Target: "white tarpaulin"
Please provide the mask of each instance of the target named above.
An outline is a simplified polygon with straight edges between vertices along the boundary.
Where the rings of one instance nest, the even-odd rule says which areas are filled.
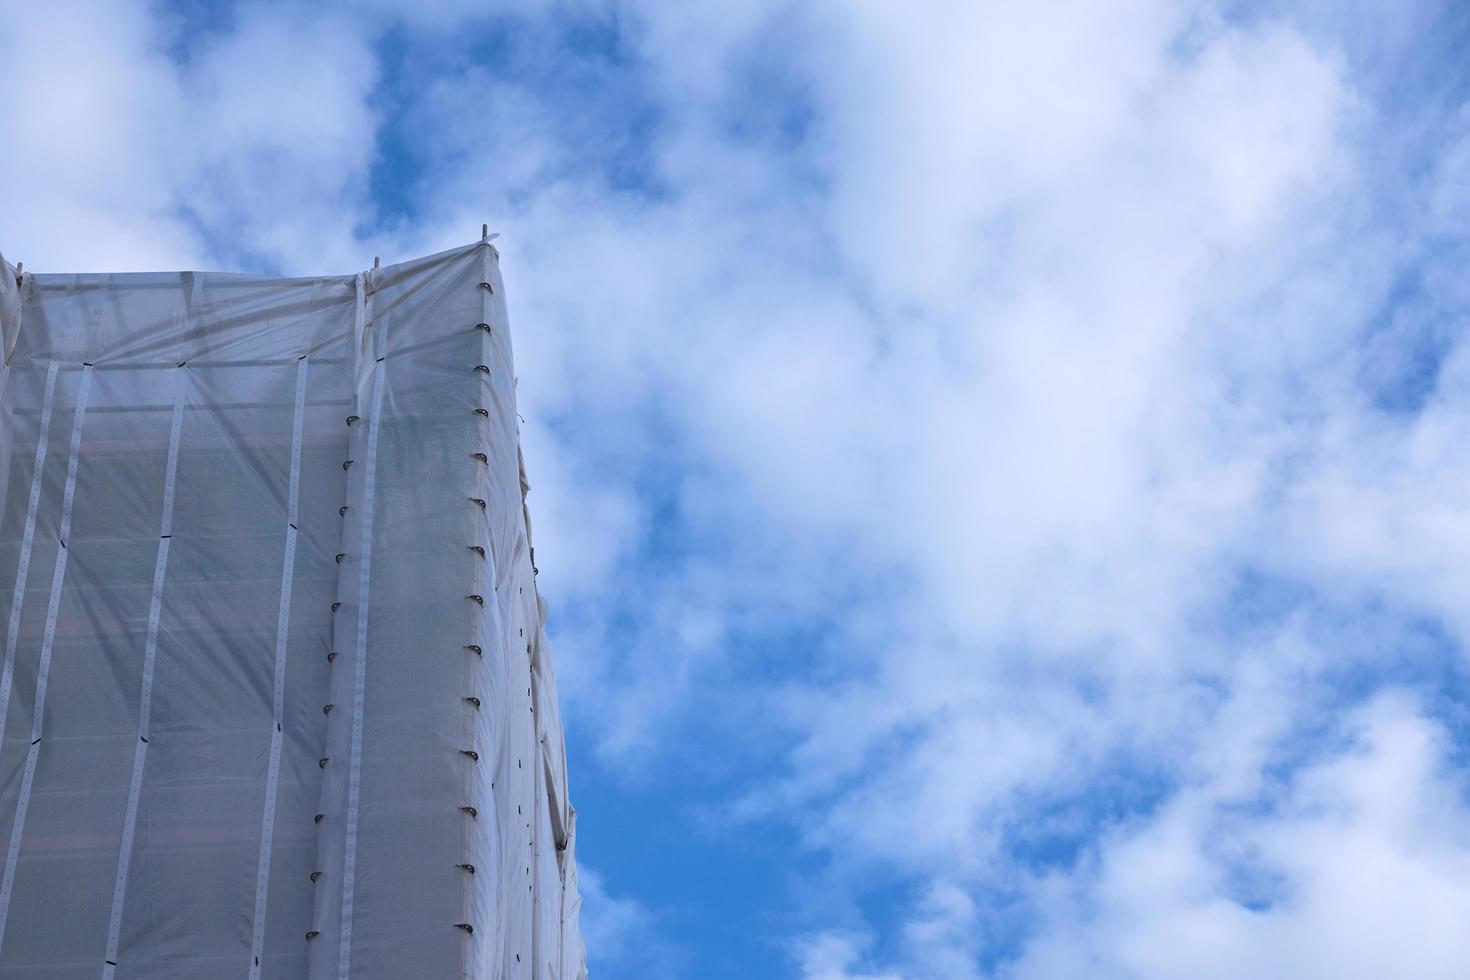
[[[0,387],[0,601],[7,610],[0,682],[0,978],[557,978],[585,977],[561,722],[531,557],[504,295],[495,247],[486,242],[354,276],[288,279],[205,273],[22,276],[0,261],[0,326],[6,348]]]

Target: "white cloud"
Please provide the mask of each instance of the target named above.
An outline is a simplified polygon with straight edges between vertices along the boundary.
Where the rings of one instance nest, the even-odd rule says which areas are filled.
[[[177,57],[180,24],[151,17],[149,4],[74,1],[41,7],[7,20],[7,57],[0,61],[0,86],[10,103],[0,175],[6,191],[6,233],[17,238],[13,251],[34,269],[127,271],[250,261],[351,269],[362,265],[360,250],[348,250],[362,210],[377,121],[369,101],[377,77],[368,37],[347,18],[305,10],[246,4],[235,12],[233,31],[196,40],[185,61]]]
[[[676,975],[677,952],[663,934],[655,914],[635,899],[610,893],[601,875],[580,866],[578,874],[579,886],[584,899],[581,927],[593,971],[598,972],[598,963],[640,965],[638,975],[658,980]]]
[[[1058,882],[1044,900],[1048,924],[1010,975],[1022,980],[1079,976],[1144,978],[1201,977],[1362,978],[1459,976],[1470,945],[1454,923],[1470,902],[1470,821],[1463,777],[1447,770],[1446,733],[1401,696],[1385,695],[1347,719],[1348,746],[1295,773],[1278,797],[1260,800],[1229,793],[1210,781],[1185,791],[1146,825],[1121,833],[1102,850],[1095,877],[1084,884]]]
[[[807,938],[797,945],[795,952],[799,960],[802,980],[901,980],[898,974],[892,973],[875,974],[866,972],[858,973],[852,971],[861,957],[860,941],[849,935],[829,932]]]

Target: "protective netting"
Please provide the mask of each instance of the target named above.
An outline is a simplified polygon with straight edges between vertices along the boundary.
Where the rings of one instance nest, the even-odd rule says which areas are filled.
[[[531,553],[504,296],[495,247],[486,242],[354,276],[290,279],[218,274],[30,275],[0,262],[0,324],[6,356],[0,380],[0,602],[7,610],[0,684],[0,978],[577,978],[585,975],[562,729]]]

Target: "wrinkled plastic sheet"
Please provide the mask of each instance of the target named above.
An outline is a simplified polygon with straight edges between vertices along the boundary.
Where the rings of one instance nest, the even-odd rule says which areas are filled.
[[[0,678],[0,978],[579,978],[585,974],[563,740],[524,503],[511,350],[497,253],[489,241],[357,275],[291,279],[219,274],[31,275],[0,261],[0,386],[0,594],[6,629]]]

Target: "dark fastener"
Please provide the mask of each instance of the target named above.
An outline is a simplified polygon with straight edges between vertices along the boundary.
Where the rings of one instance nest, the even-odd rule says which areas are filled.
[[[473,761],[479,761],[479,756],[477,752],[472,750],[460,750],[461,754],[465,755]]]
[[[328,703],[323,706],[323,714],[329,714],[332,709],[335,705],[332,703]]]
[[[320,935],[319,931],[315,930],[311,930],[306,933],[305,937],[307,941],[311,941]]]
[[[473,926],[467,923],[457,923],[455,927],[465,931],[467,933],[472,935],[474,931]]]
[[[319,813],[314,816],[313,821],[314,823],[318,824],[325,818],[326,814],[324,813]]]
[[[459,808],[462,812],[466,813],[473,818],[477,819],[478,813],[477,809],[475,807],[466,805]]]
[[[466,547],[473,551],[483,558],[485,557],[485,550],[483,547],[475,545],[471,545]]]
[[[477,656],[482,656],[482,648],[478,645],[471,644],[466,646],[465,648]]]
[[[350,415],[346,417],[346,423],[349,427],[356,421],[360,420],[360,416],[356,415]]]
[[[314,883],[321,877],[322,873],[321,871],[313,871],[310,875],[310,880]]]
[[[488,455],[482,452],[477,452],[472,454],[472,458],[477,459],[477,460],[488,464]]]
[[[471,875],[476,874],[476,869],[472,864],[462,863],[455,866]]]
[[[349,509],[347,505],[342,505],[339,509],[339,517],[344,517],[348,509]]]
[[[485,323],[478,323],[475,325],[475,329],[482,330],[486,332],[492,332],[491,324]]]
[[[491,283],[487,282],[480,282],[478,285],[479,288],[485,289],[493,294],[493,287]]]
[[[490,369],[487,365],[482,364],[475,366],[475,371],[482,373],[490,374]]]
[[[338,610],[343,603],[340,601],[334,601],[331,605],[331,610],[334,612]]]
[[[467,697],[462,699],[477,709],[481,707],[481,701],[476,697]]]
[[[484,605],[484,598],[477,594],[471,594],[466,596],[466,598],[471,600],[482,606]]]
[[[353,459],[348,459],[343,462],[342,467],[344,471],[348,470],[354,461]]]
[[[326,658],[328,663],[332,663],[336,658],[338,654],[334,651],[328,653]]]
[[[335,557],[335,562],[340,565],[346,556],[345,553],[338,553]]]
[[[480,509],[485,510],[487,506],[487,502],[481,498],[472,498],[466,498],[478,506]]]
[[[474,408],[474,414],[480,415],[488,418],[490,413],[486,409],[482,408]]]
[[[319,760],[319,768],[324,769],[329,762],[329,758],[324,757]]]

